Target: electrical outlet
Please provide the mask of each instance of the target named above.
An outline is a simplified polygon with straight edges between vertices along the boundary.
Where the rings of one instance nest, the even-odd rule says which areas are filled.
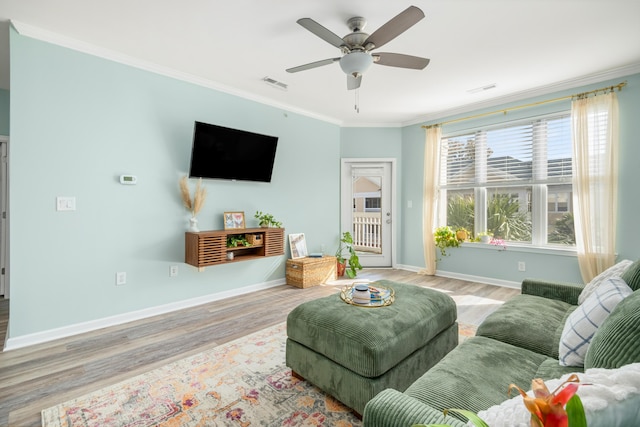
[[[522,272],[526,271],[526,266],[524,261],[519,261],[518,264],[518,271]]]
[[[118,286],[127,284],[126,283],[126,272],[117,272],[116,275],[116,285]]]
[[[176,265],[172,265],[174,266],[170,266],[170,277],[174,277],[178,276],[178,266]]]

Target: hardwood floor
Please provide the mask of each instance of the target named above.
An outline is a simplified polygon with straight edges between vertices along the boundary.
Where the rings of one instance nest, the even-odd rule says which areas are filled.
[[[43,409],[118,382],[188,356],[284,321],[289,311],[304,301],[336,293],[348,280],[338,280],[330,284],[301,289],[285,285],[196,307],[25,348],[0,353],[0,426],[41,426],[40,413]],[[459,322],[478,324],[504,301],[518,294],[519,290],[431,276],[422,276],[408,271],[385,269],[366,269],[359,273],[358,279],[388,279],[433,288],[449,294],[457,303]],[[0,325],[6,324],[7,310],[0,309]]]

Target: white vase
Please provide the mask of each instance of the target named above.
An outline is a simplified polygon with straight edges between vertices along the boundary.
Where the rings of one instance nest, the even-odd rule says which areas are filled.
[[[191,217],[189,220],[189,231],[193,232],[197,232],[201,231],[198,229],[198,221],[196,217]]]

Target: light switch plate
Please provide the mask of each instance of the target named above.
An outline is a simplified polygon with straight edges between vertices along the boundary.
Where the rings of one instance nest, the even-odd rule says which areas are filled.
[[[71,196],[60,196],[56,198],[56,210],[59,211],[75,211],[76,209],[76,198]]]

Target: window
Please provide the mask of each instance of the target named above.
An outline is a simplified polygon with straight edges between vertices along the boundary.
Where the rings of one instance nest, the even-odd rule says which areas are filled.
[[[482,128],[444,136],[441,141],[441,151],[440,204],[439,223],[449,225],[455,228],[463,227],[476,233],[487,231],[497,237],[508,241],[534,244],[540,246],[551,244],[573,245],[572,184],[572,157],[571,126],[569,112]]]
[[[366,198],[365,201],[365,212],[380,212],[381,208],[381,199],[380,197],[377,197],[373,198]]]

